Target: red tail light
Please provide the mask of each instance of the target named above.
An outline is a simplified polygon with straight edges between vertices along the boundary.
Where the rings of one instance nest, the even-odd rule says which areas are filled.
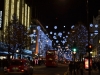
[[[7,69],[8,72],[10,72],[10,69]]]
[[[21,70],[21,72],[24,72],[24,70]]]

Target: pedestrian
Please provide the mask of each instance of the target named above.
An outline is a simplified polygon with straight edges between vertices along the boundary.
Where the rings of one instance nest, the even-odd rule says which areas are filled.
[[[73,71],[74,75],[76,75],[77,65],[76,63],[78,62],[74,62],[73,67]]]
[[[100,60],[97,65],[98,65],[98,70],[100,74]]]
[[[79,69],[80,65],[79,67],[79,62],[76,62],[76,75],[80,74],[79,73]]]
[[[82,61],[80,64],[80,74],[83,75],[84,67],[84,65]]]
[[[96,62],[93,62],[93,67],[92,65],[93,69],[93,70],[97,70],[97,66]]]
[[[69,74],[72,75],[73,69],[73,65],[74,67],[72,60],[69,64]]]

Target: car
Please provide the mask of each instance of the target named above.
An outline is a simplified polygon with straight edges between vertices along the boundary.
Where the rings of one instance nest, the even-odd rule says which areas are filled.
[[[7,68],[7,74],[9,75],[13,75],[17,74],[20,75],[18,74],[23,75],[32,75],[33,73],[33,66],[31,66],[30,61],[26,59],[12,59],[10,62],[9,66]]]

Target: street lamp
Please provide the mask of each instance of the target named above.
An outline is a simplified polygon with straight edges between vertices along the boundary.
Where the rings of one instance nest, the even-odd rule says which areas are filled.
[[[19,49],[17,49],[16,52],[16,60],[18,57]]]
[[[73,56],[74,60],[74,75],[76,75],[75,70],[75,58],[77,50],[76,43],[74,43],[72,47]]]

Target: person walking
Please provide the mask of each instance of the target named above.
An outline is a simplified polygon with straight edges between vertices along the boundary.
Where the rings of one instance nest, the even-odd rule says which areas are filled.
[[[97,64],[99,73],[100,73],[100,60]]]
[[[72,60],[69,64],[69,75],[72,75],[73,69],[73,64]]]
[[[79,75],[79,69],[80,67],[79,62],[76,62],[76,75]]]
[[[80,64],[80,74],[83,75],[84,67],[84,65],[82,61]]]

